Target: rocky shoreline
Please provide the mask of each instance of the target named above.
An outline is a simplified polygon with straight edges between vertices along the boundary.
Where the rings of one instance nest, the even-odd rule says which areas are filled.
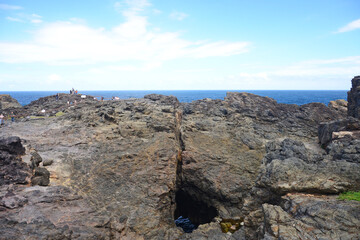
[[[90,97],[84,100],[81,96],[62,94],[57,102],[54,96],[42,98],[24,107],[10,106],[6,111],[16,112],[22,119],[1,127],[0,146],[1,171],[0,176],[0,239],[360,239],[360,202],[338,200],[338,193],[360,190],[360,77],[354,77],[348,98],[349,103],[342,101],[332,102],[329,107],[319,103],[312,103],[299,106],[278,103],[272,99],[247,93],[228,93],[224,101],[206,99],[182,104],[175,97],[152,94],[140,99],[99,102]],[[175,226],[174,220],[180,216],[188,217],[198,228],[191,233],[186,233],[180,228]],[[69,100],[77,101],[77,105],[67,106]],[[45,117],[38,114],[42,109],[46,109]]]

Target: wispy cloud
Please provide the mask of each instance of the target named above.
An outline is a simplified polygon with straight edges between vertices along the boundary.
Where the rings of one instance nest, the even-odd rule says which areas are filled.
[[[0,62],[12,63],[35,62],[41,62],[51,64],[65,64],[114,63],[121,61],[135,61],[137,66],[143,69],[148,69],[160,67],[164,61],[182,58],[203,58],[217,56],[227,56],[240,54],[249,50],[250,42],[198,41],[194,42],[183,39],[178,32],[170,32],[152,31],[148,29],[149,23],[146,16],[140,14],[143,10],[151,4],[144,0],[139,0],[133,1],[127,0],[127,1],[116,3],[115,7],[121,5],[123,8],[122,13],[125,17],[126,21],[108,30],[101,28],[93,28],[81,22],[62,22],[46,23],[41,26],[37,31],[33,32],[33,39],[29,41],[13,43],[5,42],[0,42],[0,49],[4,49],[0,53]],[[41,16],[36,15],[32,15],[32,21],[41,22]]]
[[[8,17],[6,17],[7,20],[15,22],[24,22],[24,21],[18,18]]]
[[[36,14],[32,14],[30,17],[30,22],[32,23],[39,24],[37,23],[41,23],[44,21],[40,18],[42,18],[42,16]]]
[[[4,4],[0,4],[0,9],[3,10],[17,10],[24,9],[20,6],[12,5]]]
[[[142,11],[147,7],[151,6],[151,4],[146,0],[122,0],[124,1],[116,2],[115,2],[114,6],[115,10],[125,15],[132,15]]]
[[[26,14],[20,13],[15,15],[17,16],[15,17],[6,17],[7,20],[15,22],[21,22],[23,23],[28,22],[36,24],[43,23],[42,16],[41,16],[37,14]]]
[[[340,33],[352,31],[358,29],[360,29],[360,19],[356,19],[358,20],[355,20],[340,28],[336,33]]]
[[[263,89],[334,89],[334,90],[338,89],[346,83],[354,76],[359,74],[360,64],[360,56],[353,56],[349,57],[332,59],[312,60],[297,63],[293,65],[278,67],[275,69],[267,71],[251,72],[241,72],[235,75],[227,76],[224,81],[235,89],[237,88],[246,90],[259,89],[259,85]]]
[[[181,12],[173,11],[175,12],[173,12],[169,15],[171,19],[181,21],[188,17],[188,14]]]

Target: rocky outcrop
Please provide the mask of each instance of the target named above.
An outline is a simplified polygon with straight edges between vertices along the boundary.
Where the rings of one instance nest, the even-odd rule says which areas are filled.
[[[271,190],[274,193],[281,196],[287,193],[296,192],[321,193],[325,194],[332,193],[337,193],[350,190],[355,190],[360,189],[360,166],[356,161],[360,154],[350,142],[346,147],[340,143],[332,143],[330,154],[326,154],[325,151],[307,149],[302,142],[294,141],[287,139],[281,142],[272,142],[267,145],[267,154],[264,159],[265,165],[260,175],[258,186]],[[353,150],[354,159],[350,156],[344,157],[344,155]]]
[[[337,138],[341,136],[340,132],[345,134],[343,135],[347,135],[351,136],[353,135],[351,132],[355,133],[356,131],[360,131],[360,120],[350,117],[344,119],[331,121],[329,122],[324,122],[319,125],[318,131],[319,141],[321,146],[325,148],[334,138]]]
[[[348,93],[348,116],[350,116],[356,118],[360,118],[360,76],[357,76],[352,79],[352,85],[351,89]]]
[[[318,144],[318,125],[322,122],[334,121],[343,117],[341,111],[316,103],[299,106],[295,105],[279,104],[273,99],[246,93],[228,93],[224,101],[207,99],[186,103],[179,103],[175,97],[152,94],[140,99],[101,102],[90,100],[64,109],[62,116],[17,122],[2,128],[2,136],[19,135],[27,150],[23,161],[34,162],[35,175],[31,181],[47,187],[39,186],[5,185],[0,188],[0,201],[4,210],[0,212],[0,235],[7,239],[16,239],[26,235],[31,238],[84,239],[258,239],[277,236],[273,226],[283,224],[274,212],[278,212],[287,217],[285,228],[288,222],[317,227],[299,213],[292,215],[299,198],[292,199],[290,193],[297,196],[298,192],[309,194],[322,194],[329,206],[349,210],[356,205],[348,206],[328,195],[359,188],[359,147],[355,134],[350,142],[349,137],[332,137],[322,149]],[[353,232],[357,223],[351,216],[346,216],[344,221],[327,230],[323,225],[318,226],[320,236],[344,236],[346,229]],[[35,113],[44,106],[55,111],[58,102],[54,96],[38,100],[24,108],[25,113]],[[191,233],[185,233],[175,226],[174,220],[179,216],[188,217],[198,228]],[[319,200],[312,196],[300,200],[306,215]],[[36,149],[43,163],[53,161],[46,171],[39,167],[40,162],[36,156],[31,157],[30,149]],[[347,122],[344,128],[329,127],[325,134],[342,132],[351,123]],[[336,221],[337,215],[327,216],[326,208],[318,215],[330,218],[330,222]],[[231,223],[232,231],[222,232],[221,223]],[[35,177],[45,176],[50,182],[44,183]],[[302,234],[316,234],[305,229]],[[346,225],[347,219],[353,223]]]
[[[28,183],[29,178],[31,174],[30,170],[26,163],[22,162],[20,156],[24,154],[25,150],[22,145],[19,137],[10,137],[8,138],[0,138],[0,186],[4,185],[13,184],[24,184]]]
[[[5,94],[0,94],[0,110],[7,110],[16,108],[20,108],[22,107],[18,102],[17,100],[13,98],[9,95]]]
[[[360,239],[360,202],[354,201],[339,201],[336,196],[330,196],[303,194],[289,194],[281,198],[281,205],[263,204],[264,220],[264,224],[263,228],[264,234],[264,239],[270,240],[273,239],[317,239]]]
[[[24,106],[21,112],[17,114],[25,117],[31,115],[38,116],[53,116],[59,112],[63,112],[67,110],[71,107],[71,108],[75,108],[81,105],[87,105],[92,104],[98,101],[92,96],[86,96],[86,98],[82,98],[80,94],[69,94],[59,93],[57,99],[57,95],[54,95],[40,98],[37,100],[33,101],[29,104]]]
[[[339,111],[343,116],[347,116],[348,102],[346,100],[342,99],[337,99],[339,100],[330,101],[328,105],[329,108],[332,109]]]

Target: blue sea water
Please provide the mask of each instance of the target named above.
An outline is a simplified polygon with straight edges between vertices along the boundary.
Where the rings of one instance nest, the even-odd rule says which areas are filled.
[[[347,90],[230,90],[233,92],[247,92],[263,96],[267,96],[274,99],[280,103],[294,104],[301,105],[312,102],[319,102],[327,105],[330,101],[338,99],[347,99]],[[95,96],[103,96],[106,100],[116,96],[121,98],[119,99],[136,98],[142,98],[144,95],[153,93],[167,95],[172,95],[178,98],[180,102],[190,102],[196,100],[207,98],[216,99],[222,99],[226,96],[227,90],[149,90],[145,91],[80,91],[78,93]],[[26,105],[33,101],[43,97],[56,94],[58,91],[18,91],[8,92],[0,91],[0,94],[9,94],[14,98],[22,105]],[[59,92],[68,93],[61,91]]]

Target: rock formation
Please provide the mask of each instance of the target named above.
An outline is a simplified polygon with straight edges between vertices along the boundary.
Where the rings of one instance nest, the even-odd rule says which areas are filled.
[[[29,186],[31,172],[24,162],[17,164],[26,167],[26,174],[17,186],[5,181],[0,190],[0,235],[5,239],[16,239],[26,236],[30,238],[69,239],[294,239],[355,239],[360,237],[359,220],[360,203],[355,201],[340,201],[335,194],[360,188],[360,140],[357,134],[358,119],[350,118],[336,122],[344,117],[342,110],[315,103],[300,106],[281,104],[272,99],[247,93],[228,93],[224,101],[207,99],[186,103],[179,103],[175,97],[152,94],[140,99],[101,102],[88,99],[71,107],[61,104],[64,115],[56,117],[45,117],[41,121],[29,119],[2,128],[1,137],[19,136],[27,150],[22,158],[30,165],[31,154],[28,149],[36,149],[44,162],[54,162],[46,167],[48,173],[36,165],[32,182],[45,186]],[[35,113],[45,105],[50,109],[58,109],[58,104],[54,97],[47,97],[24,107],[24,114]],[[190,234],[175,226],[174,220],[180,216],[189,218],[198,228]],[[36,177],[47,176],[49,172],[50,176],[48,184]],[[318,133],[322,145],[318,145]]]
[[[0,138],[0,186],[12,184],[24,184],[28,183],[28,179],[30,176],[30,170],[27,164],[21,161],[20,155],[22,155],[26,152],[22,145],[19,137],[9,137],[7,138]]]
[[[348,93],[348,116],[354,117],[356,118],[360,118],[360,76],[357,76],[352,79],[352,85],[351,89]]]
[[[345,117],[347,115],[348,103],[346,100],[342,99],[337,99],[339,100],[330,101],[328,105],[329,108],[334,109],[341,112]]]
[[[0,111],[5,110],[7,110],[11,109],[18,108],[22,107],[18,102],[17,100],[13,98],[9,95],[5,94],[0,94]]]

